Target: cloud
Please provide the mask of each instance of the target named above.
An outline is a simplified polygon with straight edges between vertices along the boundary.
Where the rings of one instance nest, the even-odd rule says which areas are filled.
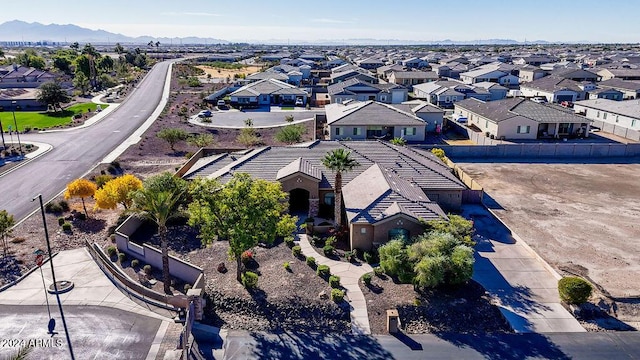
[[[164,12],[160,14],[163,15],[167,15],[174,16],[178,15],[191,16],[214,17],[220,17],[224,15],[215,13],[199,12]]]
[[[316,23],[335,24],[347,24],[354,23],[354,21],[350,21],[335,19],[321,18],[317,18],[319,19],[313,19],[310,21]]]

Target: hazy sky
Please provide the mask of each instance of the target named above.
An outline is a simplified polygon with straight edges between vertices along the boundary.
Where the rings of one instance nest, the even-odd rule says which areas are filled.
[[[15,20],[45,23],[74,24],[93,29],[102,29],[130,36],[182,37],[189,36],[209,37],[233,41],[282,39],[297,40],[334,40],[360,38],[417,40],[430,41],[448,39],[462,41],[482,39],[495,39],[608,42],[640,42],[640,26],[638,20],[640,1],[634,0],[538,0],[534,1],[512,0],[416,0],[412,1],[366,0],[326,0],[320,1],[242,0],[230,1],[208,0],[112,0],[105,1],[68,0],[12,0],[13,6],[5,6],[0,15],[0,22]]]

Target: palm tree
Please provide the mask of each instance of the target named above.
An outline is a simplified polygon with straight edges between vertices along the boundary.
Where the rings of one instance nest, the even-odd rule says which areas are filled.
[[[334,198],[335,206],[334,215],[336,228],[341,227],[342,189],[342,173],[347,172],[360,165],[357,161],[350,156],[351,153],[343,148],[338,148],[327,153],[322,160],[323,165],[329,169],[335,172],[335,181],[334,186],[335,200]]]
[[[164,290],[167,295],[171,293],[170,287],[171,283],[169,268],[168,241],[167,234],[167,222],[178,215],[185,194],[184,190],[178,187],[167,187],[163,188],[156,186],[147,186],[150,184],[160,184],[162,180],[150,178],[154,181],[145,181],[145,185],[142,189],[137,191],[134,197],[134,210],[142,217],[152,221],[158,226],[158,232],[162,254],[163,276]],[[166,176],[163,174],[158,177]]]

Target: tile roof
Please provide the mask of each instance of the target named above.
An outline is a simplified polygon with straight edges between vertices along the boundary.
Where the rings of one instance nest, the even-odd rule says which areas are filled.
[[[399,177],[387,169],[382,169],[379,164],[373,164],[350,182],[343,187],[343,196],[347,217],[351,223],[375,223],[402,212],[417,219],[432,220],[446,216],[440,207],[429,199],[422,189],[415,184]]]
[[[463,108],[496,123],[509,119],[519,117],[523,117],[541,123],[589,123],[593,121],[577,115],[571,110],[552,104],[541,104],[522,98],[511,98],[495,101],[485,102],[471,98],[456,103],[456,106]]]
[[[521,84],[521,88],[527,88],[540,90],[548,92],[554,92],[563,90],[568,89],[577,92],[581,92],[580,83],[573,80],[558,76],[554,75],[550,75],[525,84]]]
[[[417,117],[413,113],[403,111],[390,105],[372,101],[366,101],[364,102],[351,102],[345,105],[341,104],[329,104],[325,106],[326,117],[328,125],[374,125],[397,126],[401,125],[424,126],[425,124],[423,120]]]
[[[313,178],[318,180],[322,180],[322,171],[317,168],[311,164],[311,162],[300,157],[278,170],[276,177],[276,180],[280,180],[291,175],[298,173],[302,173]]]
[[[230,94],[230,96],[255,96],[273,94],[283,94],[304,95],[308,95],[306,92],[290,84],[271,78],[260,80],[249,84],[242,87]]]
[[[617,101],[613,100],[605,99],[594,99],[590,100],[577,101],[575,104],[591,108],[593,109],[605,111],[622,115],[631,117],[636,119],[640,119],[640,101],[636,100]]]

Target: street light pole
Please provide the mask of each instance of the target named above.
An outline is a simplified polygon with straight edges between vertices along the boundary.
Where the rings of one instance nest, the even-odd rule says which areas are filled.
[[[43,221],[45,236],[51,269],[53,283],[57,301],[63,325],[69,350],[71,356],[71,360],[75,360],[75,359],[69,334],[65,319],[61,302],[59,295],[58,286],[55,276],[52,253],[46,222],[45,211],[41,193],[36,196],[39,200],[40,207]],[[37,200],[35,196],[32,200],[33,201]]]
[[[17,101],[12,101],[12,105],[14,105],[12,109],[13,116],[15,128],[19,145],[20,154],[22,155],[23,153],[20,139],[19,132],[15,115],[15,111],[17,107],[16,102]]]
[[[1,119],[0,121],[0,135],[2,139],[3,150],[7,148],[6,147],[4,135],[4,128],[3,130]]]

